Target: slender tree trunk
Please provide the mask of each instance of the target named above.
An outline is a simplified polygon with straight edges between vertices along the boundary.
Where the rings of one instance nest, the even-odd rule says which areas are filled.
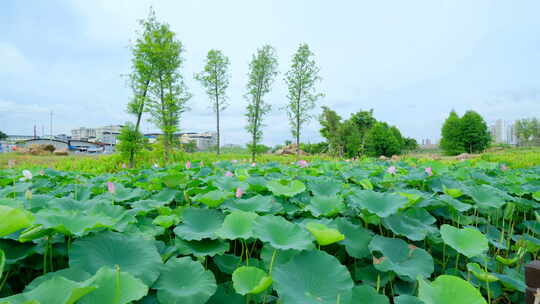
[[[135,128],[135,132],[138,132],[139,130],[141,120],[144,109],[145,102],[144,101],[146,97],[148,87],[149,83],[149,80],[146,80],[142,94],[142,100],[139,110],[138,108],[137,119]],[[130,152],[129,161],[129,168],[133,168],[135,164],[135,159],[134,161],[135,153],[132,149]]]

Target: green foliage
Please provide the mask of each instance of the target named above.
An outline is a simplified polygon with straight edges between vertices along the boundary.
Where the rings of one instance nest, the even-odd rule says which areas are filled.
[[[255,157],[258,152],[255,148],[257,147],[262,137],[263,120],[265,115],[271,110],[271,105],[264,101],[264,97],[270,90],[275,78],[278,73],[277,69],[278,65],[275,49],[269,45],[265,45],[254,54],[249,65],[249,69],[246,98],[248,102],[246,115],[248,122],[246,129],[251,136],[251,146],[252,161],[255,161]]]
[[[230,78],[229,69],[230,62],[228,57],[223,54],[220,50],[210,50],[205,61],[205,66],[203,71],[195,75],[195,79],[199,81],[206,90],[207,94],[211,100],[212,108],[216,116],[217,146],[216,152],[220,155],[220,144],[221,140],[220,127],[220,115],[221,111],[225,110],[227,106],[226,99],[227,101],[226,90],[229,85]]]
[[[305,152],[309,154],[320,154],[327,153],[329,148],[327,142],[322,142],[318,143],[301,143],[300,145],[300,149]]]
[[[136,128],[133,124],[128,122],[124,126],[121,131],[117,139],[118,141],[116,149],[124,159],[129,159],[131,168],[135,164],[130,162],[134,161],[131,157],[136,155],[141,152],[145,145],[145,140],[143,136]]]
[[[7,134],[6,134],[1,131],[0,132],[0,140],[2,140],[7,139],[8,135],[7,137]]]
[[[314,109],[316,101],[324,95],[316,92],[315,84],[321,80],[318,74],[320,70],[314,59],[315,55],[309,48],[308,44],[300,44],[300,45],[293,57],[290,70],[286,74],[285,81],[288,87],[288,92],[287,97],[290,101],[286,107],[292,134],[295,139],[298,148],[300,145],[300,139],[302,128],[311,118],[310,112]],[[297,154],[301,151],[297,149]]]
[[[515,122],[515,132],[518,139],[519,145],[523,146],[534,145],[538,145],[540,142],[540,121],[536,118],[528,118],[524,119],[520,119]]]
[[[319,122],[322,127],[320,130],[320,134],[327,140],[329,148],[329,152],[333,154],[339,155],[343,155],[344,151],[344,139],[340,137],[342,121],[340,120],[342,119],[336,112],[325,106],[322,106],[323,111],[319,118]]]
[[[489,132],[486,124],[482,117],[477,113],[473,111],[467,111],[464,116],[460,118],[455,111],[452,111],[444,123],[441,132],[441,140],[440,145],[444,152],[449,155],[456,155],[465,152],[472,153],[476,153],[484,151],[489,146],[490,140]]]
[[[396,133],[397,129],[390,127],[385,123],[377,122],[368,132],[366,136],[366,153],[367,155],[376,157],[382,155],[390,157],[390,156],[400,154],[401,152],[402,140],[400,135],[399,138],[396,138]]]

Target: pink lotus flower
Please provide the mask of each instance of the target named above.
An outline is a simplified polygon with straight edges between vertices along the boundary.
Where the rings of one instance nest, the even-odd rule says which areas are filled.
[[[236,164],[238,161],[235,159],[234,158],[231,162],[234,164]]]
[[[432,176],[433,175],[432,168],[430,167],[426,167],[424,171],[426,172],[428,176]]]
[[[115,187],[114,183],[110,182],[107,182],[107,186],[108,192],[114,194],[115,192]]]
[[[501,165],[501,170],[503,171],[507,171],[508,169],[508,167],[504,164]]]
[[[190,169],[191,167],[191,163],[188,159],[188,161],[186,161],[185,167],[187,168],[185,169]]]
[[[127,167],[125,163],[122,163],[121,167],[124,169],[128,168]]]
[[[237,197],[235,198],[241,198],[243,194],[244,193],[242,189],[238,187],[236,190],[235,196]]]
[[[256,163],[254,162],[250,165],[253,167],[257,166],[256,165]]]
[[[21,181],[27,181],[32,179],[33,177],[32,173],[28,170],[23,170],[22,173],[23,175],[24,176],[19,179]]]
[[[300,160],[296,163],[302,168],[304,168],[308,166],[308,162],[305,160]]]
[[[385,171],[390,174],[394,174],[398,171],[397,170],[395,166],[391,166]]]
[[[230,171],[226,171],[225,174],[226,175],[224,176],[231,177],[235,175]]]

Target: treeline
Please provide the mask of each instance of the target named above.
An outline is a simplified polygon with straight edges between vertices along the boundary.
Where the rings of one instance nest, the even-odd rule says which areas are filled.
[[[514,126],[517,139],[520,146],[536,146],[540,145],[540,121],[536,118],[527,118],[521,119],[516,121]]]
[[[186,103],[192,96],[184,82],[184,76],[182,72],[184,47],[168,24],[158,21],[152,8],[148,18],[140,21],[141,31],[137,33],[137,38],[132,48],[132,69],[129,78],[134,98],[127,104],[127,111],[135,117],[135,123],[127,123],[119,137],[118,150],[129,159],[130,166],[133,166],[135,155],[144,147],[144,139],[139,130],[141,120],[144,114],[149,115],[148,120],[161,130],[165,162],[175,143],[174,133],[178,131],[182,113],[188,110]],[[286,97],[288,101],[286,109],[292,135],[298,146],[304,126],[312,119],[311,112],[323,94],[318,92],[317,85],[320,81],[319,68],[315,61],[315,56],[307,44],[300,44],[292,58],[290,67],[283,79],[288,88]],[[273,106],[265,100],[279,72],[276,50],[271,45],[264,45],[256,51],[250,62],[245,96],[246,102],[246,129],[250,135],[249,147],[253,161],[260,151],[259,147],[263,136],[264,119]],[[221,142],[220,119],[222,112],[226,110],[228,105],[227,91],[231,75],[229,58],[220,50],[213,49],[208,52],[202,71],[194,76],[205,89],[216,119],[217,151],[219,155]]]
[[[441,135],[440,148],[448,155],[457,155],[463,153],[476,153],[481,152],[488,148],[491,141],[491,137],[485,120],[476,111],[467,111],[461,118],[455,111],[451,111],[450,115],[445,121],[441,130]]]
[[[387,156],[397,155],[409,151],[416,149],[418,145],[415,139],[403,137],[401,133],[397,127],[388,125],[386,122],[377,121],[373,116],[373,110],[357,112],[351,115],[349,119],[344,120],[334,111],[327,107],[323,107],[323,111],[318,120],[323,128],[319,131],[326,140],[328,153],[345,157],[355,157],[363,155],[377,157],[382,155]]]

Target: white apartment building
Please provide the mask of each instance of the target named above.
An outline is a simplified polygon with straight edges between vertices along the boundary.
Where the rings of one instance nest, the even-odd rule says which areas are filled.
[[[116,143],[116,138],[119,134],[123,125],[110,125],[101,127],[93,128],[79,127],[81,128],[71,130],[71,138],[74,140],[84,140],[92,142],[100,142],[108,144],[115,145]]]
[[[514,145],[518,143],[516,134],[515,125],[512,121],[505,121],[501,119],[497,119],[494,123],[490,125],[489,130],[491,134],[494,143],[500,143]]]

